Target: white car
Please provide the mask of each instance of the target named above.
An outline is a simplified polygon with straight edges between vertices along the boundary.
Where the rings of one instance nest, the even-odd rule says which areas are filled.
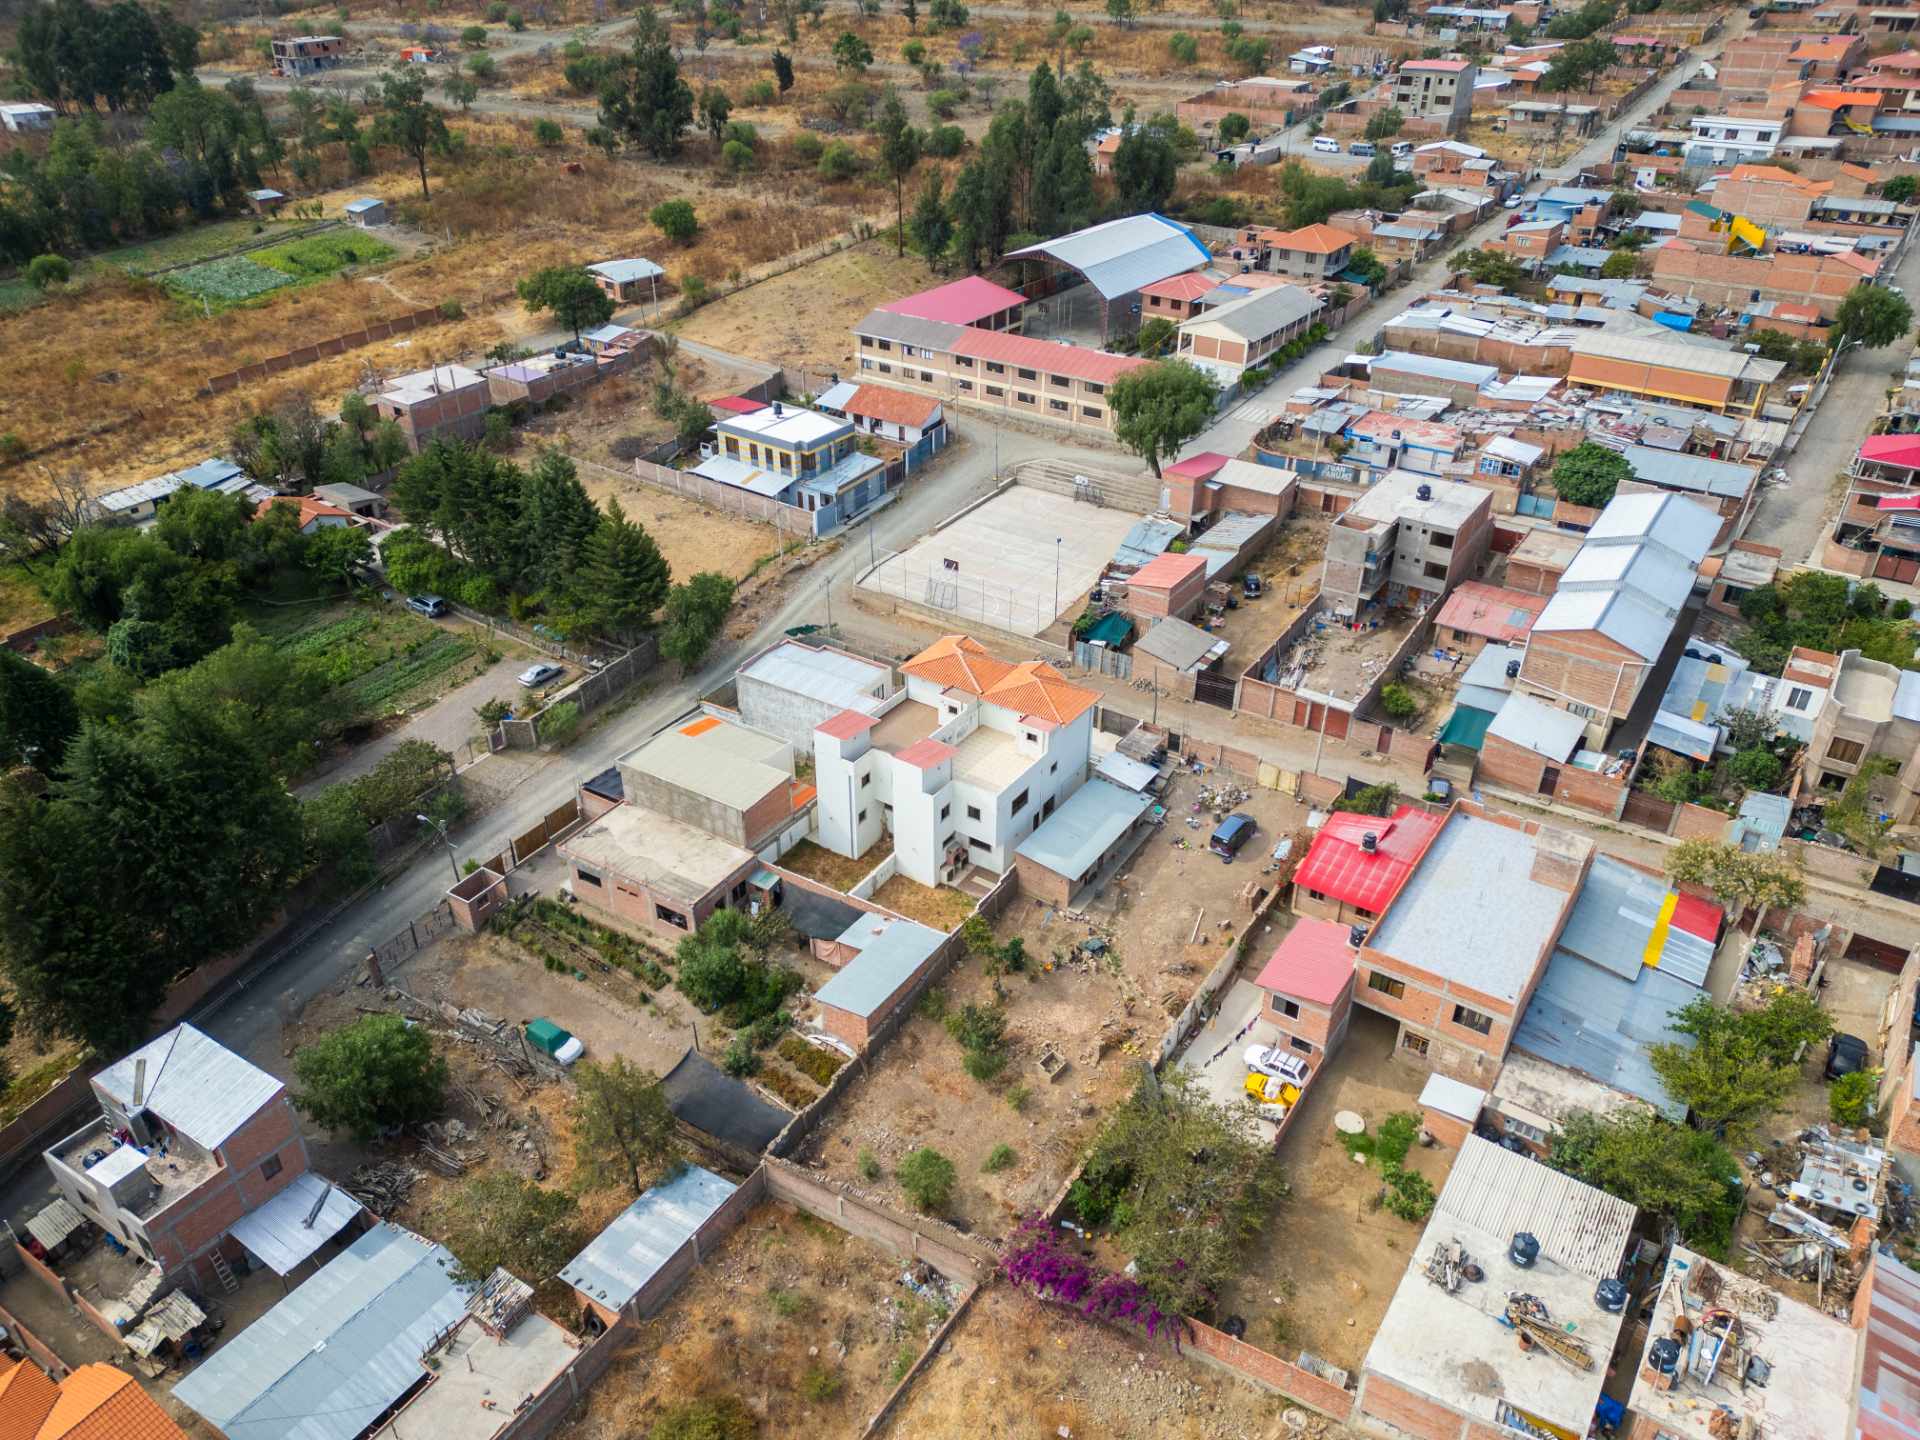
[[[568,1038],[554,1054],[552,1058],[563,1067],[570,1067],[584,1054],[584,1046],[578,1037],[570,1034]]]
[[[1503,203],[1503,209],[1514,210],[1521,208],[1526,202],[1526,195],[1515,195],[1507,198]]]
[[[1244,1057],[1247,1068],[1252,1071],[1286,1080],[1298,1085],[1304,1085],[1308,1074],[1307,1066],[1299,1057],[1280,1047],[1256,1044],[1248,1047]]]
[[[562,666],[548,662],[542,662],[531,666],[516,677],[518,683],[524,687],[533,688],[543,685],[565,673]]]
[[[1322,153],[1340,153],[1340,144],[1334,137],[1322,135],[1314,137],[1312,144],[1312,150]]]

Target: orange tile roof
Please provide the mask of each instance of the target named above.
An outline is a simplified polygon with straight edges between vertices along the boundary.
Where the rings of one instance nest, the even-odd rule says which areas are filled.
[[[19,1362],[0,1376],[0,1440],[33,1440],[55,1405],[59,1392],[53,1381],[33,1363]]]
[[[1269,232],[1262,237],[1266,243],[1276,248],[1319,254],[1330,254],[1357,243],[1358,237],[1348,232],[1320,222],[1292,231]]]
[[[1828,110],[1854,105],[1878,105],[1880,96],[1871,91],[1858,91],[1842,89],[1819,89],[1805,91],[1801,97],[1802,102],[1819,109]]]
[[[1855,37],[1810,38],[1802,40],[1790,53],[1789,58],[1797,60],[1839,60],[1845,58],[1855,42]]]
[[[1730,181],[1749,180],[1785,184],[1807,193],[1823,194],[1831,188],[1831,182],[1816,182],[1776,166],[1761,164],[1742,163],[1737,165],[1726,177]]]
[[[927,425],[940,403],[937,398],[910,394],[878,385],[862,384],[844,406],[848,414],[916,428]]]
[[[81,1366],[57,1385],[36,1365],[23,1361],[0,1376],[0,1440],[186,1440],[185,1432],[124,1372],[99,1362]]]
[[[355,519],[353,512],[311,496],[274,496],[254,514],[256,519],[267,513],[269,507],[279,505],[291,505],[297,508],[299,527],[303,529],[316,519],[330,517],[344,518],[349,521]]]
[[[77,1369],[60,1384],[60,1398],[36,1440],[185,1440],[185,1433],[126,1372],[94,1362]]]
[[[1910,70],[1920,69],[1920,51],[1908,50],[1897,54],[1879,57],[1870,62],[1870,69],[1876,72],[1883,69]]]
[[[1208,292],[1223,282],[1216,276],[1203,271],[1196,271],[1165,278],[1140,287],[1140,294],[1189,302]]]
[[[1850,162],[1843,162],[1839,167],[1841,172],[1852,178],[1869,183],[1875,183],[1879,178],[1873,170],[1868,167]]]
[[[969,637],[949,634],[901,666],[903,671],[947,688],[959,690],[1006,709],[1058,724],[1068,723],[1096,704],[1098,693],[1071,684],[1054,668],[1036,660],[1014,665],[997,658]]]
[[[1204,571],[1205,561],[1202,556],[1190,553],[1168,551],[1157,556],[1133,573],[1126,581],[1128,587],[1173,590],[1197,571]]]

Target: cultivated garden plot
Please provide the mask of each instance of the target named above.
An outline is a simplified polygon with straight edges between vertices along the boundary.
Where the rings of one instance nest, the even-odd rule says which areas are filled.
[[[426,702],[465,681],[499,657],[489,654],[481,640],[462,628],[438,624],[394,607],[366,600],[324,607],[271,611],[260,627],[282,651],[317,661],[355,715],[367,718],[402,711]]]

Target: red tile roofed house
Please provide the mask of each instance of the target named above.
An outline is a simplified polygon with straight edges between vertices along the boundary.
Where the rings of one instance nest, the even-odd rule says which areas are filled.
[[[1222,283],[1218,277],[1206,272],[1198,271],[1170,277],[1142,286],[1140,290],[1143,320],[1158,317],[1178,322],[1190,316],[1199,297],[1208,293]]]
[[[1256,267],[1274,273],[1309,281],[1330,280],[1347,267],[1358,241],[1352,233],[1324,224],[1314,224],[1294,230],[1270,230],[1248,231],[1250,238],[1244,243],[1253,250]]]
[[[1017,292],[995,284],[980,276],[974,275],[884,304],[878,308],[891,313],[952,324],[998,330],[1017,329],[1025,298]]]
[[[101,1362],[82,1365],[56,1384],[32,1361],[20,1361],[0,1377],[0,1436],[7,1440],[186,1440],[186,1434],[129,1374]]]
[[[1132,574],[1126,581],[1126,610],[1146,629],[1166,618],[1186,618],[1196,611],[1203,600],[1207,581],[1205,560],[1197,554],[1168,552],[1161,554]]]
[[[845,402],[844,411],[855,423],[858,430],[912,446],[943,428],[943,406],[937,398],[869,384],[861,384]]]
[[[1119,149],[1124,137],[1121,133],[1113,133],[1103,137],[1096,146],[1092,159],[1092,167],[1095,174],[1102,175],[1111,173],[1113,159]]]
[[[1859,66],[1865,57],[1866,45],[1864,37],[1859,35],[1835,35],[1803,38],[1789,53],[1790,60],[1809,63],[1809,79],[1836,80]]]
[[[342,528],[354,523],[356,518],[353,512],[310,496],[278,496],[269,501],[255,512],[256,520],[267,513],[271,506],[291,506],[297,509],[299,532],[304,535],[311,535],[324,528]]]
[[[1015,848],[1088,778],[1095,692],[1072,684],[1053,667],[1037,661],[1013,663],[998,658],[969,637],[950,634],[902,665],[906,686],[870,726],[846,726],[857,733],[842,737],[830,721],[814,733],[815,780],[819,788],[819,842],[841,855],[863,856],[890,830],[899,873],[927,885],[951,884],[973,864],[998,875],[1011,867]]]
[[[1262,1015],[1287,1036],[1289,1047],[1308,1057],[1336,1049],[1347,1031],[1353,997],[1356,958],[1349,927],[1332,921],[1301,917],[1283,939],[1254,982],[1268,996]]]
[[[1469,656],[1476,655],[1489,643],[1507,644],[1523,640],[1547,602],[1547,597],[1470,580],[1457,587],[1444,602],[1434,620],[1436,641]]]
[[[1417,807],[1403,804],[1391,817],[1373,817],[1335,811],[1320,829],[1294,877],[1293,909],[1297,915],[1345,924],[1372,922],[1386,907],[1441,827],[1442,819]]]

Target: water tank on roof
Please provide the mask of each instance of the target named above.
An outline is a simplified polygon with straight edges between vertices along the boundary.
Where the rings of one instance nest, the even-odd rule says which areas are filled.
[[[1364,832],[1361,838],[1360,847],[1364,853],[1372,854],[1378,851],[1378,835],[1374,832]]]
[[[1433,500],[1433,493],[1431,485],[1423,483],[1416,488],[1416,497],[1418,501],[1427,502]]]
[[[1662,1336],[1654,1340],[1649,1348],[1648,1359],[1650,1366],[1657,1372],[1664,1375],[1673,1375],[1676,1371],[1681,1350],[1680,1343],[1671,1337]]]
[[[1517,678],[1521,669],[1521,660],[1511,659],[1506,662],[1505,673],[1508,678]]]
[[[1617,1278],[1609,1277],[1600,1281],[1595,1291],[1595,1301],[1599,1308],[1608,1313],[1623,1313],[1629,1297],[1628,1287]]]
[[[1514,1235],[1509,1248],[1509,1260],[1515,1267],[1523,1269],[1531,1268],[1535,1263],[1540,1253],[1540,1243],[1531,1232],[1519,1232]]]
[[[1368,927],[1358,924],[1349,926],[1349,943],[1352,948],[1357,949],[1364,945],[1369,933]]]

